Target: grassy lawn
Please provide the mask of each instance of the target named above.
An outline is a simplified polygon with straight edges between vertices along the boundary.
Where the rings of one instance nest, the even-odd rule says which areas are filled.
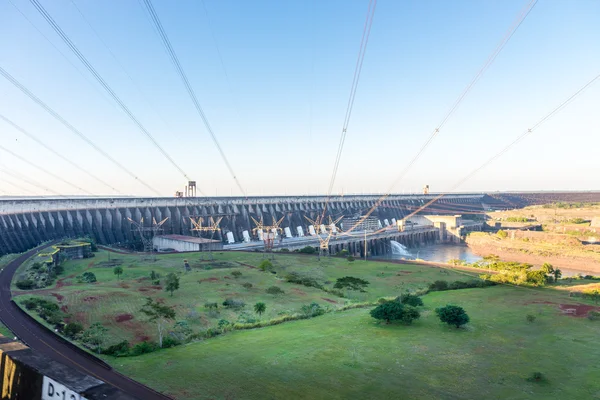
[[[176,321],[186,321],[194,332],[217,326],[221,319],[233,322],[257,318],[252,309],[255,302],[264,302],[267,308],[261,319],[267,320],[281,315],[298,312],[302,305],[316,302],[323,307],[338,308],[349,302],[374,301],[381,297],[397,295],[404,291],[424,288],[437,279],[452,281],[470,279],[472,276],[435,267],[359,261],[350,262],[342,258],[324,258],[318,262],[317,257],[296,255],[277,255],[273,262],[276,274],[261,271],[255,268],[263,259],[262,254],[235,252],[214,253],[215,261],[202,260],[201,253],[158,255],[156,261],[143,260],[137,255],[122,255],[99,250],[94,258],[68,261],[64,265],[64,271],[52,285],[43,289],[23,291],[13,289],[18,302],[32,295],[57,301],[65,313],[86,326],[99,322],[109,329],[107,345],[127,340],[131,343],[157,339],[155,325],[148,323],[139,311],[148,296],[173,307],[177,314]],[[336,279],[347,275],[359,277],[370,282],[366,293],[346,291],[345,298],[314,288],[285,282],[284,276],[293,270],[307,274],[331,289]],[[180,288],[172,296],[150,281],[151,270],[159,273],[162,279],[170,272],[180,273]],[[247,306],[241,310],[226,309],[220,305],[227,298],[241,299]],[[93,284],[78,282],[76,277],[86,271],[93,272],[99,281]],[[219,303],[219,313],[211,313],[203,305],[212,302]],[[286,293],[279,295],[268,294],[264,290],[275,285]],[[123,266],[124,272],[120,279],[112,272],[115,265]],[[183,273],[183,259],[189,260],[192,272]],[[238,279],[230,274],[236,269],[243,274]],[[244,287],[243,283],[251,283],[251,288]]]
[[[0,322],[0,335],[2,335],[7,337],[11,337],[12,338],[14,336],[10,330]]]
[[[364,309],[357,309],[250,331],[239,331],[205,341],[133,358],[112,359],[111,363],[120,371],[153,387],[182,399],[260,399],[283,398],[338,399],[358,398],[465,399],[497,398],[510,399],[590,399],[600,397],[599,366],[600,349],[597,345],[600,322],[560,314],[557,305],[571,301],[565,293],[548,289],[536,290],[501,286],[483,289],[436,292],[424,296],[425,308],[421,318],[411,326],[377,324]],[[433,312],[434,308],[448,303],[464,306],[471,317],[471,323],[459,330],[440,324]],[[547,376],[547,382],[536,384],[525,379],[536,370]],[[526,321],[526,314],[536,315],[534,323]]]

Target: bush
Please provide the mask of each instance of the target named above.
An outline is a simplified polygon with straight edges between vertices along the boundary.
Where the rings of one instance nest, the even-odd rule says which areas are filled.
[[[470,319],[463,308],[459,306],[449,305],[444,306],[446,307],[436,308],[435,311],[441,321],[450,325],[453,325],[457,328],[469,322]]]
[[[221,304],[227,308],[231,308],[236,309],[242,308],[246,305],[245,304],[242,300],[236,299],[228,298]]]
[[[103,353],[107,355],[118,357],[129,356],[130,346],[129,341],[125,340],[117,344],[110,346],[102,351],[104,352]]]
[[[531,314],[527,314],[526,316],[526,320],[531,323],[535,322],[536,316]]]
[[[25,279],[23,280],[17,281],[16,284],[17,288],[21,289],[22,290],[26,290],[33,289],[35,286],[35,282],[29,279]]]
[[[224,319],[220,319],[218,323],[218,328],[221,329],[225,329],[232,324],[228,321]]]
[[[285,278],[287,282],[304,285],[304,286],[317,288],[321,289],[324,287],[314,278],[306,275],[299,272],[294,271],[287,274]]]
[[[593,310],[588,312],[587,317],[590,321],[593,321],[600,320],[600,312],[598,311],[593,311]]]
[[[84,328],[82,324],[75,322],[70,322],[65,326],[64,331],[65,336],[69,337],[70,338],[74,338],[80,333],[84,330]]]
[[[298,251],[301,253],[308,254],[314,254],[316,251],[314,247],[310,246],[306,246]]]
[[[420,297],[410,293],[405,293],[395,299],[400,303],[414,307],[422,306],[424,305],[422,300]]]
[[[87,283],[92,283],[97,282],[97,279],[94,273],[92,272],[84,272],[82,275],[78,276],[77,277],[78,282]]]
[[[218,303],[214,302],[208,302],[204,304],[204,307],[210,310],[211,309],[217,309],[218,307]]]
[[[385,320],[387,324],[393,321],[400,321],[406,324],[410,324],[416,319],[420,318],[420,313],[416,308],[409,305],[402,304],[396,301],[391,301],[378,305],[375,309],[371,310],[370,315],[374,318],[380,320]]]
[[[246,282],[242,284],[243,287],[247,289],[251,289],[253,286],[253,284],[249,282]]]
[[[350,255],[346,257],[347,261],[351,262],[355,261],[355,258],[351,255]]]
[[[157,343],[144,341],[135,345],[131,350],[131,354],[135,356],[144,354],[151,353],[159,349],[158,345],[156,344]],[[166,338],[162,340],[164,344],[164,341]]]
[[[168,337],[163,338],[162,344],[162,348],[169,348],[177,346],[181,344],[180,340],[179,340],[176,338],[170,336],[166,336]]]
[[[285,292],[280,288],[276,286],[272,286],[266,289],[266,293],[274,295],[284,294]]]
[[[448,282],[443,280],[436,280],[435,282],[429,285],[429,289],[433,291],[443,291],[448,289]]]
[[[291,251],[287,248],[282,248],[278,250],[280,251],[279,252],[285,253],[289,253]]]
[[[25,307],[28,310],[32,310],[37,308],[41,299],[36,298],[32,298],[30,299],[26,299],[22,301],[22,303]]]
[[[349,255],[349,251],[347,249],[343,249],[337,253],[337,256],[344,257],[348,257]]]
[[[273,269],[273,265],[271,261],[269,260],[264,260],[259,264],[258,268],[263,272],[270,271]]]
[[[242,276],[242,272],[237,270],[235,270],[231,272],[231,274],[233,277],[237,279],[238,278],[241,276]]]
[[[504,239],[508,237],[508,233],[507,232],[503,230],[499,230],[496,234],[499,238]]]
[[[365,288],[370,284],[368,281],[358,278],[349,276],[345,276],[336,280],[334,287],[336,289],[343,289],[356,290],[361,292],[365,292]]]
[[[42,266],[43,268],[43,264],[39,262],[36,262],[32,264],[31,269],[31,270],[38,271]]]
[[[533,372],[527,379],[527,381],[532,382],[539,382],[546,381],[546,379],[544,375],[540,372]]]
[[[313,302],[310,304],[301,306],[301,312],[307,317],[313,317],[317,316],[322,315],[327,311],[318,304],[319,303]]]

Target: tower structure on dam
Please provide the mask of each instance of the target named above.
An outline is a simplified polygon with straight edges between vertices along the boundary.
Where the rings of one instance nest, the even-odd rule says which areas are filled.
[[[191,235],[193,227],[190,218],[222,218],[219,231],[215,232],[214,240],[241,242],[253,237],[253,219],[269,221],[283,219],[281,226],[286,235],[295,236],[309,235],[311,231],[307,218],[313,219],[322,214],[327,198],[322,196],[242,197],[204,198],[200,197],[168,198],[124,198],[22,199],[0,200],[0,254],[21,252],[47,240],[69,237],[91,236],[100,244],[128,243],[137,240],[129,220],[150,222],[166,220],[162,227],[165,234]],[[325,217],[352,219],[364,215],[374,207],[371,217],[376,218],[384,226],[392,224],[417,210],[437,196],[433,194],[414,195],[391,195],[378,204],[379,195],[332,196],[329,201]],[[446,195],[418,213],[421,214],[452,214],[479,213],[495,208],[506,208],[544,202],[545,194],[510,194],[510,202],[504,201],[500,194],[492,196],[482,193]]]

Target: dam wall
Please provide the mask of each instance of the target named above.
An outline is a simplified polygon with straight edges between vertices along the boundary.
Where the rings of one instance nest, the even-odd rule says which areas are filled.
[[[363,215],[376,206],[371,216],[392,224],[392,220],[399,220],[436,197],[432,195],[391,195],[378,204],[379,195],[334,196],[327,201],[326,196],[291,196],[242,198],[238,197],[208,198],[96,198],[0,200],[0,254],[22,252],[48,240],[65,238],[90,236],[99,244],[125,244],[140,241],[140,234],[129,220],[139,221],[144,220],[144,226],[150,228],[153,220],[160,221],[167,218],[159,234],[193,235],[190,218],[205,217],[222,217],[219,230],[214,234],[214,238],[225,242],[229,232],[236,243],[244,241],[244,235],[248,235],[253,240],[259,239],[252,232],[255,225],[252,219],[263,219],[266,226],[282,218],[281,228],[289,228],[293,235],[309,235],[309,222],[305,217],[313,219],[321,215],[326,206],[325,215],[335,219],[341,216],[354,217]],[[486,194],[455,194],[445,196],[435,202],[430,212],[428,208],[421,213],[482,212]]]

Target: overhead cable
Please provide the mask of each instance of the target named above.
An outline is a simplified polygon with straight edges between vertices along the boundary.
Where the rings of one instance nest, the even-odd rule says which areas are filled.
[[[172,63],[183,83],[196,109],[204,124],[206,129],[210,135],[226,166],[241,193],[246,197],[246,193],[225,154],[207,118],[186,75],[165,31],[157,14],[150,0],[144,0],[145,5],[158,32],[163,44],[169,55]]]
[[[52,116],[66,127],[72,132],[78,136],[103,156],[114,164],[130,176],[139,182],[158,196],[160,196],[159,192],[151,186],[139,178],[132,172],[104,151],[80,131],[63,118],[62,116],[55,111],[30,91],[5,70],[0,65],[0,73],[15,86]]]
[[[134,115],[118,96],[75,45],[39,2],[38,0],[30,0],[31,2],[63,41],[71,50],[106,91],[120,107],[123,111],[134,123],[138,128],[155,146],[168,161],[189,181],[189,176],[183,170],[159,144],[150,133]]]
[[[327,210],[327,206],[331,195],[336,178],[341,158],[351,116],[362,69],[364,59],[369,38],[375,10],[377,4],[377,0],[369,0],[367,15],[365,22],[357,59],[355,67],[354,74],[347,106],[341,134],[333,170],[327,194],[325,205],[323,211],[323,215],[324,217]]]
[[[35,142],[53,154],[77,169],[83,172],[97,181],[119,194],[123,194],[121,192],[108,183],[93,174],[60,153],[56,151],[33,135],[0,113],[0,119],[1,119],[10,125],[15,129],[22,133]]]

